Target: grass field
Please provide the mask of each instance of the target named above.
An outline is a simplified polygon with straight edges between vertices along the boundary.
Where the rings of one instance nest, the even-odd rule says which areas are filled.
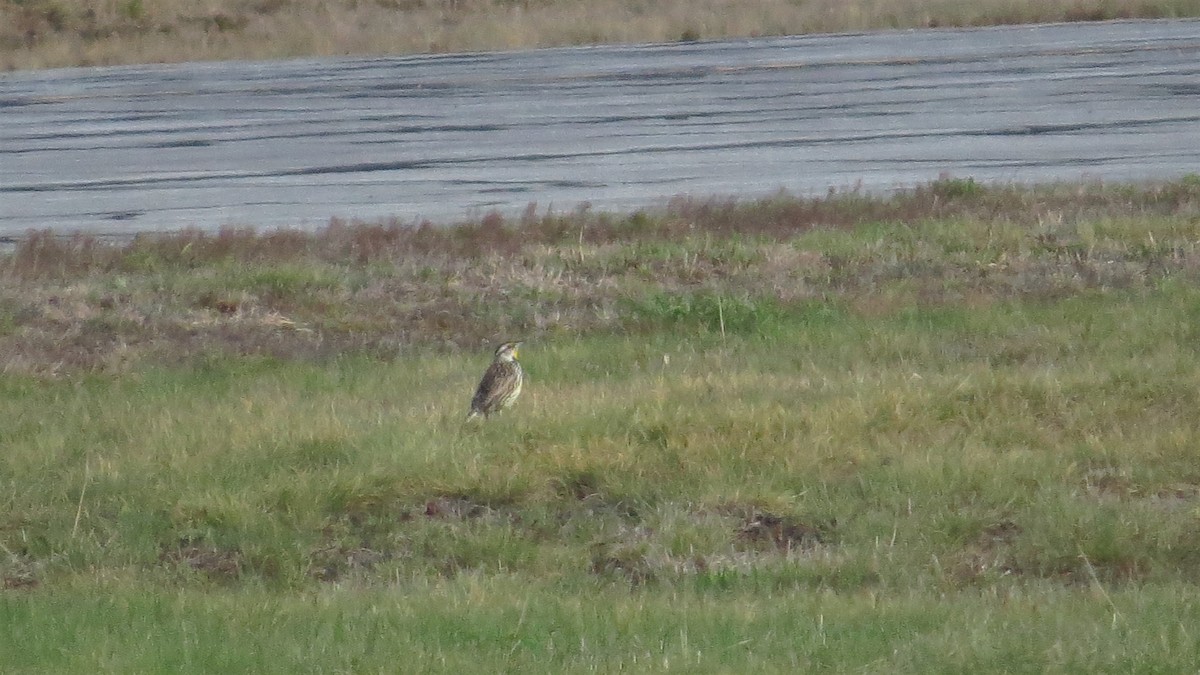
[[[680,41],[721,38],[943,26],[976,26],[1062,21],[1088,21],[1131,18],[1200,17],[1200,0],[975,0],[971,2],[947,0],[619,0],[227,0],[0,0],[0,70],[179,61],[472,51],[610,43]]]
[[[1196,416],[1200,395],[1200,178],[1165,184],[991,187],[951,178],[885,199],[850,193],[809,200],[782,195],[742,202],[679,200],[660,213],[529,213],[513,222],[494,216],[453,228],[335,223],[318,233],[188,232],[117,245],[34,234],[0,260],[0,411],[0,648],[7,672],[561,672],[600,670],[703,672],[1185,672],[1200,662],[1200,484]],[[522,358],[531,381],[514,409],[484,424],[464,424],[467,402],[496,340],[526,338]]]

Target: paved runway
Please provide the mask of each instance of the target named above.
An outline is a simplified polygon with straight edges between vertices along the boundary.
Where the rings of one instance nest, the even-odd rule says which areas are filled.
[[[0,75],[0,237],[34,228],[114,234],[233,224],[266,227],[323,225],[330,217],[449,221],[494,209],[516,213],[532,202],[566,211],[585,201],[598,208],[630,209],[659,204],[675,194],[759,195],[783,188],[806,195],[854,185],[880,191],[930,180],[943,173],[992,181],[1165,179],[1200,170],[1200,21],[1099,23],[815,36],[705,43],[584,48],[486,54],[78,69]]]

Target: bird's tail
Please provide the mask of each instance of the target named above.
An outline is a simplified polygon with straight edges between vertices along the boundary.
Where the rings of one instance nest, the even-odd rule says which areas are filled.
[[[465,418],[469,421],[484,417],[484,415],[477,410],[473,409],[468,412],[468,414]]]

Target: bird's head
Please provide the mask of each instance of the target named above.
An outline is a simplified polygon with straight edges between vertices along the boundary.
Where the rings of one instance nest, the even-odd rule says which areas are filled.
[[[517,358],[519,348],[523,341],[507,342],[497,347],[495,354],[495,359],[502,361],[512,361]]]

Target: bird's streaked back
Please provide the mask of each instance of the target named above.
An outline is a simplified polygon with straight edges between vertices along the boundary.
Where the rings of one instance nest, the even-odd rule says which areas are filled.
[[[485,418],[503,409],[510,407],[520,394],[523,385],[524,375],[522,367],[516,359],[521,342],[505,342],[497,347],[493,361],[485,372],[472,399],[468,419],[473,419],[481,416]]]

